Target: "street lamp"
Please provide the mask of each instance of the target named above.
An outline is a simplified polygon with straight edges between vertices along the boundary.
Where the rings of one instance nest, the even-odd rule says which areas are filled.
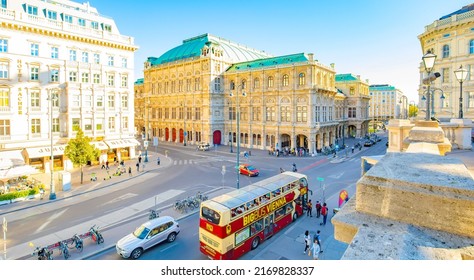
[[[237,189],[239,189],[240,185],[240,174],[239,170],[240,162],[240,112],[239,95],[246,96],[246,94],[244,90],[244,84],[242,84],[237,86],[236,92],[235,97],[236,95],[236,106],[237,112],[236,116],[237,128],[237,149],[236,153],[237,177]],[[234,96],[234,92],[230,92],[230,97]],[[241,94],[238,93],[240,88]]]
[[[436,55],[434,54],[429,50],[422,58],[424,65],[425,70],[427,71],[428,77],[429,77],[434,66],[436,59]],[[430,108],[430,90],[431,80],[429,80],[428,85],[427,96],[426,101],[427,99],[427,105],[426,116],[425,120],[427,121],[431,120],[429,108]]]
[[[149,102],[149,97],[145,97],[145,102],[146,124],[145,128],[146,140],[145,140],[146,145],[144,145],[145,147],[145,157],[144,162],[149,162],[148,157],[147,151],[148,147],[149,135],[148,136],[149,130],[149,106],[150,100]]]
[[[51,103],[50,104],[50,140],[51,159],[50,157],[51,164],[50,162],[51,173],[50,192],[49,199],[52,200],[56,199],[56,196],[54,182],[54,163],[53,142],[53,108],[54,102],[59,99],[58,98],[57,93],[55,95],[52,91],[54,90],[50,90],[50,93],[48,99]]]
[[[183,108],[183,127],[184,125],[183,131],[184,129],[183,134],[184,137],[183,142],[183,146],[185,146],[187,145],[186,140],[187,136],[186,125],[186,106],[185,101],[182,101],[181,104]]]
[[[456,76],[456,78],[459,82],[460,84],[460,88],[459,107],[459,118],[462,119],[463,117],[463,103],[462,105],[463,100],[462,86],[463,83],[466,79],[468,74],[468,70],[464,69],[461,64],[460,68],[454,71]]]
[[[230,153],[233,153],[233,135],[231,129],[232,131],[232,121],[234,113],[234,110],[231,111],[232,106],[231,108],[232,102],[230,101],[228,102],[229,108],[229,112],[230,124],[229,139],[230,149]]]
[[[402,104],[403,113],[402,115],[404,119],[408,119],[407,106],[408,108],[408,100],[407,96],[403,95],[402,95],[400,100],[400,104]]]

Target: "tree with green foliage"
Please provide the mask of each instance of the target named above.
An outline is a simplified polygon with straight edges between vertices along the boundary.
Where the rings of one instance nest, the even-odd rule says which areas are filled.
[[[70,139],[66,147],[64,153],[72,162],[76,166],[80,166],[81,170],[81,185],[83,182],[83,166],[87,164],[89,160],[90,161],[97,159],[100,155],[100,151],[92,145],[90,143],[90,138],[84,135],[84,133],[81,128],[78,128],[77,134],[75,139]]]
[[[416,117],[418,113],[418,107],[416,105],[412,104],[410,104],[409,107],[409,117]]]

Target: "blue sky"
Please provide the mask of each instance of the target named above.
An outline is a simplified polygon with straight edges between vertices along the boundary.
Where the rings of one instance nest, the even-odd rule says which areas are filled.
[[[474,0],[370,0],[337,1],[333,0],[301,0],[297,1],[269,0],[251,0],[231,1],[199,0],[180,1],[144,0],[125,1],[89,0],[91,6],[96,7],[99,13],[114,18],[121,34],[134,37],[139,48],[135,56],[135,79],[143,78],[143,64],[148,56],[158,57],[168,50],[181,44],[182,40],[206,33],[221,37],[277,56],[298,53],[315,53],[315,59],[328,66],[334,62],[338,74],[350,73],[361,76],[361,79],[369,79],[370,84],[390,84],[401,90],[411,100],[417,101],[417,92],[419,81],[419,67],[423,53],[417,36],[423,33],[425,27],[441,17],[474,2]]]

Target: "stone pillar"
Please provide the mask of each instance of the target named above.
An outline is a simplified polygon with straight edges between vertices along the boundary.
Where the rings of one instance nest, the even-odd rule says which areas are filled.
[[[471,138],[471,133],[473,125],[472,120],[470,119],[452,119],[451,118],[450,123],[459,125],[458,126],[458,127],[454,129],[454,140],[457,145],[459,149],[471,150],[472,149]]]
[[[403,140],[408,137],[410,130],[415,126],[408,120],[392,119],[387,126],[388,130],[388,135],[389,143],[388,152],[402,152],[406,150],[406,147],[403,147]]]

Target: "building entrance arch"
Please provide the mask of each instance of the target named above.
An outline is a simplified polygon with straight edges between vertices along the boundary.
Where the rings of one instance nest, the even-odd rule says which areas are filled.
[[[213,143],[211,144],[217,145],[215,144],[220,145],[221,143],[221,131],[219,130],[217,130],[213,132]]]

